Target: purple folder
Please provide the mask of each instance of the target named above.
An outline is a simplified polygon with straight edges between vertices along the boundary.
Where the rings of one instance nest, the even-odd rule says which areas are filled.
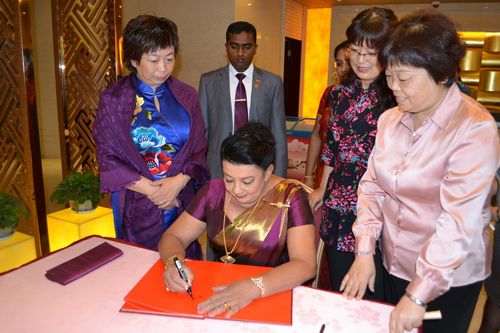
[[[87,251],[82,254],[59,265],[47,271],[45,275],[48,279],[59,283],[65,285],[81,277],[123,254],[123,251],[113,246],[106,242],[105,242]]]

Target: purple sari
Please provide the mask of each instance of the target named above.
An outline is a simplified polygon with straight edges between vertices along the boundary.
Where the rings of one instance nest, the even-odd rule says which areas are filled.
[[[232,221],[226,218],[226,246],[230,251],[235,247],[231,255],[235,260],[237,264],[244,264],[274,267],[289,261],[286,243],[287,229],[308,224],[313,224],[313,217],[307,199],[305,191],[295,183],[284,179],[272,189],[266,193],[256,208],[252,206]],[[207,233],[209,244],[214,251],[216,260],[226,255],[222,234],[224,211],[224,204],[226,192],[222,178],[211,181],[202,188],[186,209],[187,213],[199,220],[207,222]],[[243,230],[240,237],[240,230]]]

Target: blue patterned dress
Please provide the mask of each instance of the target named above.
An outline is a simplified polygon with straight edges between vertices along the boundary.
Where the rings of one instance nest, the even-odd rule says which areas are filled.
[[[136,100],[136,105],[131,125],[131,136],[138,151],[142,156],[149,170],[153,180],[157,180],[165,178],[167,171],[176,155],[182,148],[188,138],[190,130],[190,117],[188,113],[176,100],[166,83],[161,84],[154,90],[135,76],[135,81],[137,89]],[[165,231],[178,216],[178,209],[176,208],[164,211],[164,229]],[[117,220],[115,215],[115,225],[118,238],[121,234],[121,217]],[[113,197],[113,205],[117,201]],[[155,96],[157,100],[157,104],[155,106]]]

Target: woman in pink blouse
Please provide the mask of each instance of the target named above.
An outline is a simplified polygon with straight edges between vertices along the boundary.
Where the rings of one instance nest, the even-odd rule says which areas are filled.
[[[491,185],[499,164],[499,141],[495,122],[487,110],[473,99],[462,93],[454,82],[459,63],[465,51],[452,21],[438,11],[419,11],[402,19],[379,54],[386,71],[388,85],[395,95],[398,106],[383,113],[379,120],[375,146],[370,156],[367,170],[360,182],[357,219],[353,227],[357,257],[342,283],[343,294],[350,298],[361,298],[375,277],[373,258],[377,239],[381,238],[384,272],[384,283],[387,299],[396,305],[390,320],[390,332],[402,332],[422,325],[425,310],[441,310],[443,319],[423,322],[424,332],[467,332],[482,282],[490,273],[490,237],[486,229],[490,220],[489,206]]]

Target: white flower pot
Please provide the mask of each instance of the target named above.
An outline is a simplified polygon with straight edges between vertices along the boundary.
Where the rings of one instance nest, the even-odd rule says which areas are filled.
[[[15,233],[15,228],[10,228],[10,227],[8,228],[0,228],[0,241],[8,239]]]
[[[98,207],[92,205],[92,201],[91,200],[87,200],[82,203],[81,204],[75,201],[70,201],[71,208],[76,212],[80,214],[84,214],[91,213]]]

